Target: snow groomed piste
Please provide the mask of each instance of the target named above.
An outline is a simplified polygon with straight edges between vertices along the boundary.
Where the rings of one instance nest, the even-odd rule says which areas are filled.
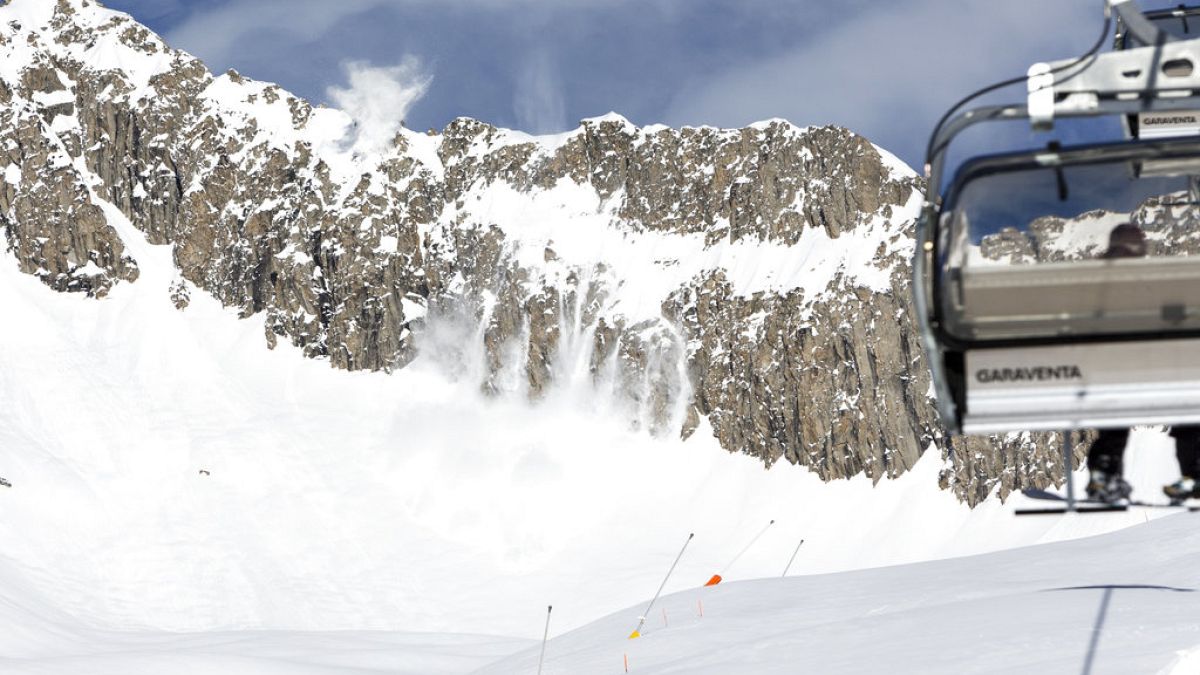
[[[1104,536],[973,557],[829,575],[755,580],[697,588],[661,598],[669,620],[649,619],[641,639],[629,640],[619,633],[633,608],[549,641],[544,672],[577,673],[621,672],[626,662],[630,673],[857,673],[884,663],[890,672],[949,674],[966,672],[1155,673],[1178,675],[1195,672],[1200,660],[1197,638],[1200,578],[1187,562],[1200,545],[1195,516],[1171,517]],[[481,674],[534,672],[537,653],[531,649],[480,670]]]

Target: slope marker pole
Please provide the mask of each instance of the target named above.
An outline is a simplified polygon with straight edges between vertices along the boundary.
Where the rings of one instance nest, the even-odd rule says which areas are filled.
[[[712,586],[720,583],[730,567],[752,547],[775,521],[772,519],[767,525],[763,527],[729,563],[718,573],[714,575],[706,582],[705,586]]]
[[[541,649],[541,653],[539,657],[537,674],[541,675],[544,658],[550,620],[550,615],[552,611],[552,604],[548,608],[545,627],[543,640]]]
[[[644,626],[646,618],[662,591],[690,542],[695,534],[690,532],[688,537],[660,586],[647,607],[642,616],[640,616],[637,628],[630,634],[629,639],[640,637],[640,631]]]
[[[805,540],[801,539],[794,551],[781,576],[781,578],[786,576],[798,553]]]

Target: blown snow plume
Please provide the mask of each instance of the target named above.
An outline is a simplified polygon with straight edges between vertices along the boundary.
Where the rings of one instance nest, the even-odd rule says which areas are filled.
[[[545,49],[537,49],[528,55],[518,77],[514,96],[513,107],[518,124],[521,128],[534,133],[547,133],[560,132],[567,126],[561,79],[553,57]]]
[[[390,67],[377,67],[361,61],[351,61],[342,65],[349,84],[346,88],[330,87],[327,93],[331,100],[354,120],[351,147],[356,154],[377,154],[387,150],[401,128],[409,110],[424,96],[433,80],[432,75],[425,73],[417,58],[409,55],[400,64]]]

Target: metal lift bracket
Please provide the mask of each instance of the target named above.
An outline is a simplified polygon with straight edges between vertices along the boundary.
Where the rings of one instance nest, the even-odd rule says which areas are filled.
[[[1055,94],[1054,89],[1055,83],[1051,65],[1043,62],[1032,64],[1027,73],[1028,103],[1028,112],[1031,125],[1035,131],[1048,131],[1052,129],[1054,124]]]

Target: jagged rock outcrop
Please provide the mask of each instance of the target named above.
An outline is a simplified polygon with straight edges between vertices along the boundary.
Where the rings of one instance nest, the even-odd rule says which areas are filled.
[[[57,291],[83,292],[95,296],[104,296],[117,280],[131,281],[137,278],[137,266],[124,252],[124,246],[102,211],[92,200],[90,186],[74,164],[73,158],[54,132],[54,121],[67,104],[59,103],[38,108],[36,104],[14,99],[8,87],[0,84],[0,163],[5,166],[0,187],[0,219],[8,246],[15,254],[22,271],[35,275]],[[27,71],[26,84],[32,98],[44,93],[65,92],[54,73],[43,71],[37,74]]]
[[[829,480],[864,472],[877,479],[902,473],[931,445],[948,450],[929,400],[930,383],[908,308],[909,231],[920,197],[916,175],[859,136],[837,127],[801,129],[778,119],[741,129],[638,127],[615,115],[585,121],[575,132],[540,140],[464,118],[429,136],[397,128],[388,147],[363,150],[353,119],[232,71],[214,78],[199,61],[172,49],[134,20],[87,0],[12,0],[0,13],[0,227],[20,267],[56,289],[101,295],[138,274],[102,209],[111,203],[154,243],[171,245],[180,274],[169,299],[184,312],[196,288],[247,315],[264,315],[269,346],[283,339],[344,369],[393,370],[424,353],[491,393],[513,392],[536,399],[571,383],[606,391],[627,407],[630,422],[659,434],[691,434],[705,416],[726,450],[807,465]],[[1054,449],[1037,438],[964,441],[945,483],[973,503],[991,492],[1054,479]]]

